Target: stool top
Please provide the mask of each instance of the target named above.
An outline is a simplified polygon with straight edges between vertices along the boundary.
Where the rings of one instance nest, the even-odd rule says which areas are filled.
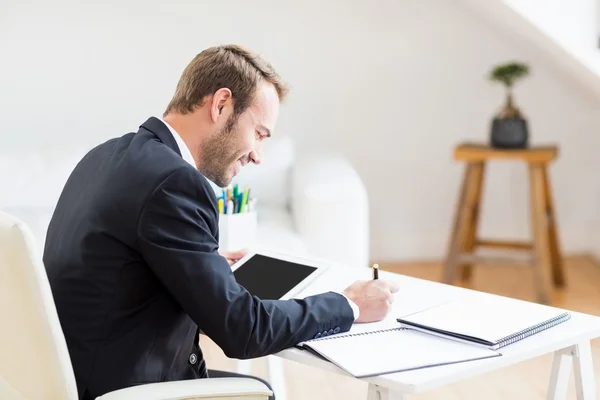
[[[471,143],[468,142],[460,144],[455,148],[454,155],[455,160],[459,160],[473,162],[480,162],[494,159],[515,160],[522,160],[531,163],[546,163],[555,159],[558,154],[558,146],[554,145],[542,146],[535,146],[523,149],[498,149],[485,144]]]

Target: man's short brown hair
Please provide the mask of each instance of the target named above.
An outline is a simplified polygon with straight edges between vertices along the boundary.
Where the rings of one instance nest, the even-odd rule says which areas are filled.
[[[234,117],[240,116],[254,101],[258,84],[263,79],[273,84],[281,102],[285,98],[289,89],[271,65],[259,56],[237,45],[224,45],[209,48],[196,55],[184,70],[176,88],[175,93],[164,114],[175,112],[182,114],[193,112],[195,108],[201,106],[206,96],[212,95],[221,88],[227,88],[231,90],[234,104]]]

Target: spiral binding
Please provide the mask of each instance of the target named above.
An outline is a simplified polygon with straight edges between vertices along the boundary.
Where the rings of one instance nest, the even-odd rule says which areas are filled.
[[[351,337],[370,335],[381,333],[391,332],[396,331],[408,330],[408,328],[398,327],[399,328],[394,328],[371,331],[358,333],[348,334],[337,335],[327,336],[315,339],[309,340],[309,342],[336,339]]]
[[[539,324],[506,337],[502,338],[495,344],[494,348],[501,348],[548,329],[570,319],[571,315],[568,311],[548,321]],[[312,342],[360,336],[370,335],[389,332],[406,330],[410,330],[410,328],[404,327],[399,327],[395,328],[386,329],[357,333],[328,336],[310,340],[307,342]]]
[[[550,328],[568,320],[571,315],[567,312],[566,312],[548,321],[538,324],[534,326],[498,340],[497,344],[497,348],[501,348],[516,342]]]

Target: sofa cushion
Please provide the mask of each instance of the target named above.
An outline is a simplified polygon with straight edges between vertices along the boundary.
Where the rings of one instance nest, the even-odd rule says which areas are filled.
[[[282,208],[270,207],[258,210],[257,244],[256,250],[266,250],[293,255],[301,256],[306,254],[307,250],[304,242],[294,229],[292,215],[286,210]],[[48,226],[53,212],[53,208],[19,207],[0,207],[1,210],[10,214],[20,219],[29,226],[33,233],[40,255],[43,251]]]
[[[79,147],[61,147],[41,149],[31,149],[21,152],[0,152],[0,209],[17,216],[30,226],[34,233],[38,246],[43,249],[48,224],[59,196],[66,181],[75,166],[91,147],[83,145]],[[248,164],[233,182],[249,186],[260,207],[258,215],[259,222],[258,233],[261,245],[277,251],[296,253],[304,252],[304,244],[300,237],[296,234],[288,208],[291,188],[290,177],[295,157],[294,145],[291,138],[275,136],[265,141],[262,153],[262,163],[258,165]],[[214,190],[218,193],[222,190],[213,184]]]
[[[59,147],[39,149],[32,148],[19,151],[0,151],[0,184],[2,188],[0,192],[0,207],[29,207],[54,208],[66,181],[74,168],[84,155],[89,151],[90,147],[82,146],[80,147]]]

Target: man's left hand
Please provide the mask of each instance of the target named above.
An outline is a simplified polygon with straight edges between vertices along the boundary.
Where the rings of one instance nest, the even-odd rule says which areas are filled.
[[[247,254],[247,249],[240,249],[242,250],[232,251],[223,251],[219,250],[219,254],[226,258],[227,261],[230,267],[232,265]]]

